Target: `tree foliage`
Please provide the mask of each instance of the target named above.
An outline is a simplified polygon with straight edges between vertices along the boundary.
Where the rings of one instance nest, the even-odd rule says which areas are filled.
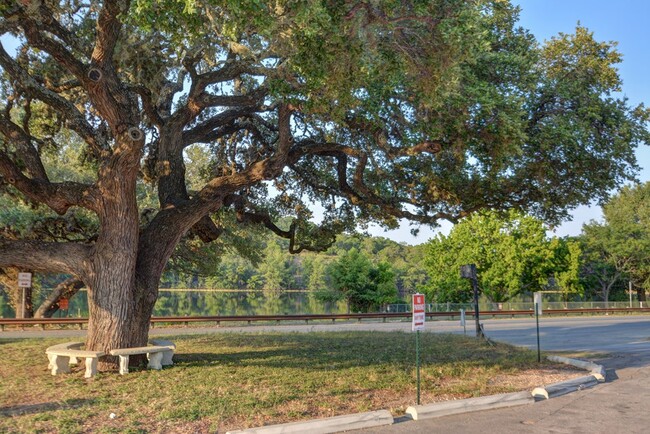
[[[332,263],[329,270],[332,280],[333,289],[339,292],[347,302],[350,310],[356,312],[367,312],[378,308],[383,305],[397,301],[397,292],[394,275],[389,264],[383,262],[373,265],[369,258],[355,248],[352,248],[341,256],[337,261]]]
[[[645,300],[645,294],[650,288],[650,210],[650,181],[643,184],[626,186],[603,206],[604,223],[592,222],[583,226],[582,241],[585,254],[583,271],[586,278],[596,279],[603,299],[608,300],[610,290],[619,280],[625,277],[632,281],[637,290],[640,300]]]
[[[431,299],[440,302],[466,302],[472,299],[473,293],[468,280],[460,278],[460,266],[467,264],[476,264],[480,291],[491,301],[503,302],[524,291],[529,292],[545,289],[555,289],[556,283],[569,292],[579,290],[578,275],[579,246],[575,242],[554,238],[549,240],[546,235],[546,229],[539,219],[513,212],[504,217],[493,211],[488,211],[475,214],[456,225],[448,236],[440,234],[428,243],[428,252],[425,264],[431,279],[426,287]]]
[[[648,140],[647,111],[614,96],[621,87],[615,65],[621,60],[612,43],[597,42],[584,27],[540,46],[526,30],[516,27],[517,9],[503,0],[352,1],[114,0],[98,1],[50,0],[35,2],[1,2],[0,34],[6,36],[0,48],[0,190],[13,209],[24,205],[48,215],[42,232],[21,231],[9,223],[0,237],[0,266],[70,274],[84,282],[89,291],[90,319],[87,347],[99,350],[145,344],[160,277],[177,246],[192,252],[198,244],[233,239],[234,227],[261,226],[288,240],[289,252],[325,250],[340,232],[371,221],[393,228],[401,218],[434,226],[441,218],[454,222],[482,208],[526,210],[550,222],[558,222],[576,205],[607,198],[607,191],[634,177],[634,147]],[[59,155],[69,148],[84,167],[82,178],[48,164],[48,155]],[[311,209],[314,202],[324,209],[321,221],[315,225]],[[282,216],[292,219],[288,227],[278,224]],[[198,171],[188,170],[188,161],[197,161]]]

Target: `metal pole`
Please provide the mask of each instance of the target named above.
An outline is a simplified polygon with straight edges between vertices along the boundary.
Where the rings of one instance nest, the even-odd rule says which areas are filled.
[[[25,312],[26,294],[26,289],[24,286],[22,289],[22,302],[21,318],[25,318]]]
[[[476,277],[471,279],[472,282],[474,294],[474,309],[475,313],[476,331],[476,337],[481,337],[482,335],[479,318],[479,314],[478,291],[478,286]]]
[[[541,362],[541,355],[540,342],[539,321],[539,310],[538,305],[539,304],[535,303],[535,315],[536,319],[537,339],[537,355],[538,363]]]
[[[417,405],[420,405],[420,353],[419,344],[420,336],[420,332],[418,329],[416,332],[416,372],[417,394]]]
[[[632,308],[632,282],[631,280],[627,283],[629,283],[629,307]]]

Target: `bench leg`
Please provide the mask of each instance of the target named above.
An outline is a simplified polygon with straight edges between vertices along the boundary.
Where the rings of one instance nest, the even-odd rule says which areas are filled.
[[[52,375],[56,375],[62,373],[70,373],[69,362],[70,357],[58,355],[50,355],[50,359],[51,373]]]
[[[169,366],[173,365],[173,357],[174,351],[170,349],[171,350],[164,351],[163,353],[162,362],[161,362],[163,366]]]
[[[121,375],[128,374],[129,372],[129,355],[119,355],[119,372]]]
[[[84,377],[87,378],[91,378],[97,374],[98,357],[87,357],[85,363],[86,369]]]
[[[147,357],[149,361],[147,367],[151,369],[157,370],[161,370],[162,368],[162,364],[161,364],[163,357],[163,353],[161,352],[158,352],[154,353],[147,353]]]

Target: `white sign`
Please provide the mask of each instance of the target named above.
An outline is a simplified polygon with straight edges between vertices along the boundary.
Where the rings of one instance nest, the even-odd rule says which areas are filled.
[[[425,326],[425,321],[426,317],[425,312],[425,298],[423,294],[414,294],[412,300],[413,304],[412,311],[413,315],[412,324],[412,331],[417,331],[424,330]]]
[[[534,295],[534,302],[536,310],[536,314],[541,315],[542,315],[542,293],[540,292],[535,292]]]
[[[20,272],[22,273],[18,273],[18,287],[21,288],[29,288],[31,287],[32,273],[24,272]]]
[[[466,327],[466,318],[465,311],[466,310],[462,309],[460,311],[460,325],[464,327],[465,325]]]

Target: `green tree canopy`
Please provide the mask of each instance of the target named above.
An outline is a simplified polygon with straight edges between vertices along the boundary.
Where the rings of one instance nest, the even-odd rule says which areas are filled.
[[[512,211],[505,218],[492,210],[475,214],[456,225],[448,236],[440,234],[428,243],[428,252],[425,263],[431,279],[427,287],[427,292],[432,300],[439,302],[468,302],[473,296],[469,281],[460,277],[460,266],[467,264],[476,264],[480,290],[490,301],[504,302],[523,291],[535,291],[553,286],[548,279],[553,277],[568,290],[577,290],[579,248],[576,243],[554,239],[548,241],[545,227],[539,219]]]
[[[648,141],[647,110],[631,107],[617,95],[621,85],[615,66],[621,60],[612,43],[598,42],[584,27],[540,45],[527,30],[517,27],[517,9],[504,0],[347,1],[189,0],[111,0],[86,2],[48,0],[39,2],[5,1],[0,4],[0,69],[0,189],[14,205],[23,204],[55,214],[54,226],[85,213],[96,223],[92,231],[47,238],[6,229],[0,239],[0,266],[72,274],[88,287],[90,314],[87,348],[99,350],[145,344],[160,277],[177,245],[187,236],[205,243],[227,239],[224,219],[265,228],[287,239],[290,252],[325,249],[339,232],[371,221],[393,228],[401,218],[434,226],[441,218],[454,222],[482,208],[525,210],[554,223],[579,204],[606,198],[608,192],[635,175],[634,147]],[[55,151],[73,145],[91,176],[79,179],[46,166],[46,153]],[[147,183],[157,202],[145,214],[140,189]],[[311,221],[314,202],[325,210],[318,226]],[[201,160],[200,183],[185,163]],[[288,228],[278,224],[280,217],[292,218]]]
[[[339,292],[348,303],[350,310],[357,312],[367,312],[372,309],[376,309],[385,304],[397,301],[397,290],[395,284],[395,277],[389,264],[383,262],[373,265],[368,257],[356,249],[353,248],[341,256],[337,261],[332,263],[329,268],[333,289]]]
[[[645,294],[650,288],[650,182],[645,183],[624,187],[603,206],[604,223],[592,222],[583,226],[583,232],[581,238],[585,250],[584,270],[585,274],[597,280],[602,297],[607,301],[610,288],[625,275],[635,284],[640,300],[646,300]]]

